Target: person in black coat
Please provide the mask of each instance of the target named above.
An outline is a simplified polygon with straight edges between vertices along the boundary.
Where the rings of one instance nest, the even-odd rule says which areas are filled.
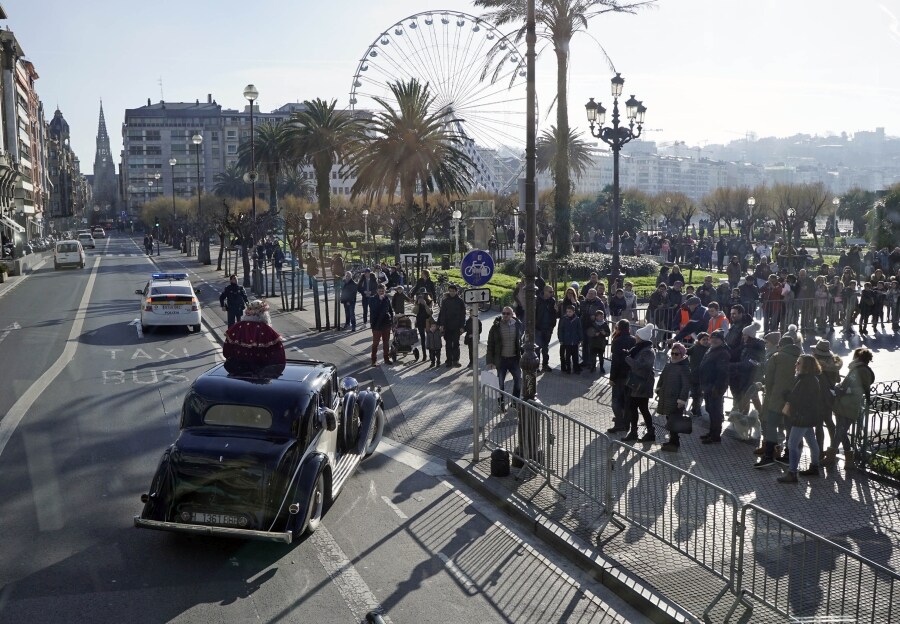
[[[354,332],[356,328],[356,316],[355,309],[358,293],[358,285],[353,281],[352,272],[346,271],[342,280],[340,291],[340,302],[343,306],[346,320],[343,327],[345,330],[349,329]]]
[[[667,416],[670,434],[668,442],[662,446],[662,451],[677,452],[680,444],[679,435],[673,428],[672,424],[675,419],[682,418],[687,404],[691,387],[687,350],[681,343],[677,342],[672,345],[670,353],[670,362],[666,364],[661,373],[656,387],[657,403],[657,413]]]
[[[243,287],[238,284],[237,275],[231,274],[229,285],[224,289],[219,298],[222,309],[227,310],[228,328],[241,320],[245,307],[249,304],[249,300]]]
[[[385,365],[390,362],[389,347],[389,341],[393,318],[393,310],[390,299],[386,296],[385,285],[378,285],[375,297],[371,298],[369,305],[373,342],[371,352],[371,362],[373,367],[377,365],[377,350],[380,341],[383,346],[383,356]]]
[[[542,362],[541,370],[545,372],[552,370],[549,364],[549,345],[552,339],[552,334],[558,320],[557,303],[552,286],[545,286],[535,301],[536,323],[535,340]]]
[[[628,431],[628,426],[626,411],[626,404],[628,392],[627,383],[629,368],[625,359],[631,349],[635,344],[635,339],[631,334],[630,322],[626,319],[620,319],[616,324],[612,337],[610,351],[610,371],[609,378],[611,386],[611,406],[613,413],[613,425],[606,433],[611,434]]]
[[[466,316],[465,304],[458,295],[458,286],[454,284],[449,284],[447,295],[441,303],[437,322],[440,327],[444,337],[446,348],[446,368],[462,366],[459,361],[460,355],[460,335],[464,327]]]
[[[806,354],[799,356],[795,366],[796,380],[788,395],[782,411],[790,428],[788,439],[789,471],[777,479],[781,483],[798,483],[798,474],[805,476],[817,476],[820,453],[820,448],[815,436],[815,427],[821,423],[822,415],[827,408],[824,403],[819,378],[822,369],[814,356]],[[810,447],[811,464],[808,469],[798,472],[800,458],[802,454],[801,446],[804,439]]]
[[[724,417],[724,395],[728,386],[728,373],[730,361],[730,352],[724,341],[725,336],[723,330],[715,330],[710,336],[710,347],[701,360],[699,371],[699,380],[706,408],[709,415],[710,427],[709,433],[700,437],[704,444],[721,443],[721,434]]]
[[[376,295],[378,283],[376,278],[369,268],[365,268],[359,280],[358,287],[358,291],[361,296],[362,311],[363,317],[362,323],[365,324],[369,321],[369,310],[371,298]]]
[[[653,394],[655,378],[655,354],[652,348],[653,331],[657,328],[652,324],[648,324],[635,332],[637,341],[625,358],[626,363],[629,368],[627,383],[628,389],[628,400],[626,404],[626,411],[628,415],[630,430],[623,440],[628,441],[655,442],[655,429],[649,409],[649,401]],[[642,415],[646,430],[645,434],[638,439],[638,412]]]

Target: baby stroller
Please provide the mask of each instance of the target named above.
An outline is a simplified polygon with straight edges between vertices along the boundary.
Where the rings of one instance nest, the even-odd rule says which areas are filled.
[[[411,314],[395,315],[389,354],[392,361],[396,363],[398,358],[398,354],[402,356],[407,354],[412,353],[415,361],[419,360],[419,349],[415,346],[418,342],[418,333],[414,326],[415,316]]]

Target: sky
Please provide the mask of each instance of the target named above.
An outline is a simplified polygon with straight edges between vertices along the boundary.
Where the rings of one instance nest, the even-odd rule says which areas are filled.
[[[584,104],[590,96],[610,108],[609,80],[613,74],[602,50],[626,80],[625,95],[635,94],[647,108],[644,138],[662,143],[679,140],[695,146],[741,139],[752,133],[758,136],[825,135],[885,128],[889,136],[900,136],[900,0],[658,0],[654,7],[633,15],[603,14],[576,36],[571,48],[569,107],[570,126],[586,131]],[[244,107],[243,86],[252,82],[259,89],[259,108],[266,112],[286,103],[319,97],[347,107],[350,87],[360,59],[381,34],[409,15],[442,8],[479,15],[483,12],[467,1],[391,0],[274,1],[194,0],[139,2],[116,0],[0,0],[9,18],[2,24],[12,30],[38,73],[37,89],[50,118],[58,106],[70,125],[73,147],[86,174],[93,169],[99,105],[102,97],[113,153],[119,155],[125,109],[145,105],[147,101],[205,101],[208,93],[226,108]],[[555,122],[556,67],[552,48],[539,41],[537,84],[541,130]]]

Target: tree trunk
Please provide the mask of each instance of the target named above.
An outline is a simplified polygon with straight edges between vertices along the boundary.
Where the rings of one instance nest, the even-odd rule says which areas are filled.
[[[217,261],[217,271],[222,270],[222,261],[227,237],[227,233],[222,233],[220,232],[219,236],[220,242],[220,246]]]
[[[569,155],[569,128],[567,104],[567,87],[568,41],[554,41],[557,66],[557,145],[554,198],[555,210],[554,246],[556,257],[567,256],[571,251],[571,219],[570,196]]]
[[[249,252],[247,244],[247,237],[242,237],[241,241],[242,245],[241,255],[242,259],[243,277],[243,284],[245,287],[251,285],[250,280],[250,276],[251,268]]]

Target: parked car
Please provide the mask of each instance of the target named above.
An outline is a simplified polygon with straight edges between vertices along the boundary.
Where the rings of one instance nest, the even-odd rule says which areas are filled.
[[[164,453],[147,492],[140,497],[145,506],[133,522],[138,528],[289,543],[318,529],[325,512],[363,460],[375,451],[384,431],[384,411],[380,388],[362,389],[351,376],[339,381],[335,366],[319,361],[289,360],[282,370],[256,374],[230,374],[223,363],[202,374],[192,385],[183,403],[179,437]]]
[[[85,254],[82,246],[80,242],[76,240],[65,240],[56,243],[54,253],[54,269],[58,270],[63,267],[68,266],[74,266],[80,268],[85,268]]]
[[[89,233],[78,233],[78,239],[82,246],[86,248],[89,247],[93,249],[97,248],[96,247],[94,237]]]

